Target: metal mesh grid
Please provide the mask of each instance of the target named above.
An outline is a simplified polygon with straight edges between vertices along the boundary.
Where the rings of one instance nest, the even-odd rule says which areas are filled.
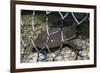
[[[44,24],[43,22],[40,26],[39,24],[39,27],[36,26],[36,22],[40,22],[42,21],[38,21],[39,19],[36,15],[36,11],[32,11],[32,14],[30,15],[31,14],[27,15],[29,14],[22,15],[21,13],[21,62],[25,62],[27,63],[34,62],[32,63],[36,62],[40,62],[55,61],[62,61],[77,60],[85,60],[89,59],[89,38],[85,38],[85,40],[82,35],[77,36],[75,39],[71,40],[71,42],[76,43],[74,44],[78,45],[77,49],[83,48],[82,49],[81,51],[78,51],[78,53],[76,53],[70,48],[66,46],[63,49],[62,44],[60,45],[59,49],[58,49],[53,52],[50,51],[50,48],[49,48],[47,43],[50,36],[53,34],[57,33],[57,31],[55,32],[50,33],[48,30],[50,29],[49,27],[49,23],[48,19],[49,21],[48,15],[52,13],[51,11],[46,11],[45,14],[44,19],[45,17],[44,21],[45,19]],[[86,12],[84,17],[82,17],[81,16],[84,16],[80,13],[78,13],[76,14],[72,12],[67,12],[63,14],[62,12],[58,12],[58,13],[60,16],[61,20],[63,20],[68,17],[69,13],[71,17],[72,16],[76,24],[79,25],[83,23],[88,20],[89,20],[88,12],[87,14]],[[41,32],[44,32],[42,31],[46,31],[47,35],[47,37],[46,41],[47,42],[43,43],[44,45],[45,43],[46,49],[48,52],[46,56],[46,59],[42,52],[42,50],[43,50],[45,49],[39,50],[38,49],[34,41],[35,41],[38,36]],[[61,32],[61,40],[63,43],[64,39],[63,36],[63,32]],[[32,52],[32,48],[35,48],[33,49],[37,51],[36,52]],[[82,56],[82,57],[78,55],[79,54],[83,55]],[[31,28],[26,28],[26,27],[30,27]],[[78,17],[79,15],[80,17],[79,19]],[[88,23],[87,25],[89,25]],[[82,20],[79,20],[80,19]]]

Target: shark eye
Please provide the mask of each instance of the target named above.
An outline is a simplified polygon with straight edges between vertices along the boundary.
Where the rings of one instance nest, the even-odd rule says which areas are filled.
[[[52,43],[54,40],[51,40]]]

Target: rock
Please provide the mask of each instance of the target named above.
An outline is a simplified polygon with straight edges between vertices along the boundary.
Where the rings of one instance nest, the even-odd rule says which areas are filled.
[[[21,54],[24,54],[24,48],[21,49]]]
[[[65,50],[67,51],[64,53],[69,54],[72,52],[69,48],[69,50]]]
[[[28,57],[28,62],[31,63],[36,63],[37,61],[37,55],[38,57],[37,53],[33,53],[35,54],[30,54]]]
[[[62,61],[63,60],[62,56],[59,56],[55,58],[55,61]]]
[[[77,57],[78,60],[82,60],[82,57],[78,56]]]
[[[80,53],[84,56],[87,56],[87,51],[83,51]]]
[[[82,42],[83,45],[86,44],[86,43],[83,39]]]
[[[56,56],[55,53],[49,53],[48,56],[48,61],[52,61],[55,56]]]
[[[85,44],[81,47],[84,49],[88,48],[87,47]]]

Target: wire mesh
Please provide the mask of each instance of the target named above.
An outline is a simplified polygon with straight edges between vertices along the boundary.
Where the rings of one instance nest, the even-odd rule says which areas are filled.
[[[27,12],[26,10],[27,14],[22,14],[26,11],[23,10],[21,14],[21,62],[24,63],[22,62],[28,63],[33,62],[31,63],[39,62],[43,62],[58,61],[62,61],[79,60],[85,60],[89,59],[89,35],[87,38],[85,34],[89,34],[89,28],[88,29],[87,25],[89,26],[89,18],[88,13],[82,13],[84,14],[79,13],[69,12],[62,12],[44,11],[44,13],[40,11],[41,12],[37,11],[31,11],[31,13],[28,13],[28,9]],[[65,21],[69,21],[69,19],[73,18],[72,23],[74,23],[78,26],[82,26],[78,28],[79,34],[78,36],[73,39],[73,36],[72,36],[67,39],[64,39],[64,36],[63,31],[60,30],[60,29],[56,31],[50,32],[49,33],[49,29],[53,28],[52,26],[51,28],[52,22],[53,21],[57,20],[56,19],[59,20],[59,19],[60,18],[60,22]],[[57,48],[59,49],[53,48],[53,53],[51,50],[50,46],[48,46],[48,41],[51,35],[58,33],[59,32],[61,32],[61,39],[57,39],[60,40],[61,40],[62,44],[61,42],[60,47]],[[39,34],[40,34],[45,31],[46,31],[47,37],[46,36],[46,41],[41,44],[45,47],[47,48],[41,48],[41,49],[37,47],[35,41],[37,37],[38,39]],[[63,42],[66,40],[68,44],[67,44],[68,46],[63,47]],[[56,18],[55,20],[49,21],[49,18],[53,19],[51,18],[55,15]],[[57,13],[57,16],[59,16],[59,18],[57,17],[56,16]],[[72,38],[72,40],[68,39],[71,38]],[[82,32],[79,31],[83,30],[82,31]],[[86,32],[83,31],[87,30],[86,31]],[[74,34],[77,35],[77,33]],[[50,41],[53,42],[53,40]],[[86,38],[83,37],[85,36]],[[77,44],[77,49],[76,47]],[[40,17],[39,15],[40,13]],[[55,22],[56,23],[58,21]],[[43,39],[42,37],[41,39]],[[38,43],[40,43],[39,41]],[[84,26],[85,25],[87,26]],[[71,47],[68,47],[69,46]],[[35,51],[32,51],[33,50]]]

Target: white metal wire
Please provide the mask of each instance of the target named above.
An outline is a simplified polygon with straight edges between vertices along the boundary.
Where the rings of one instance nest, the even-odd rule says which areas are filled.
[[[21,36],[21,41],[23,46],[25,47],[26,45],[23,39],[22,38]]]
[[[75,16],[73,12],[71,12],[72,15],[74,19],[77,23],[79,25],[88,18],[87,16],[85,17],[80,21],[78,21],[78,20]]]
[[[34,26],[35,22],[34,15],[35,17],[35,11],[33,11],[32,17],[33,15],[32,24],[32,28],[34,32],[35,30]]]
[[[70,13],[67,12],[64,16],[60,11],[59,13],[62,19],[65,19],[68,15]]]

